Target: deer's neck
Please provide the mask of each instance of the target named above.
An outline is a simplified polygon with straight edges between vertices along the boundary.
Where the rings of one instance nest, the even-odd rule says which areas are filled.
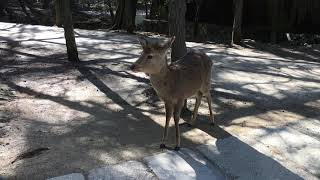
[[[150,81],[153,87],[156,89],[160,87],[167,81],[168,81],[168,76],[170,71],[168,66],[167,61],[164,62],[166,62],[160,69],[157,73],[150,74]]]
[[[157,79],[165,78],[169,72],[169,66],[168,68],[167,58],[164,59],[166,60],[162,62],[165,62],[157,73],[150,74],[150,78],[152,79],[156,78]]]
[[[160,98],[165,101],[169,101],[173,100],[171,96],[169,96],[172,91],[173,86],[172,85],[174,82],[173,78],[169,78],[172,76],[172,72],[169,68],[167,61],[165,61],[166,63],[161,67],[160,71],[154,74],[150,74],[150,81],[152,86],[155,90]]]

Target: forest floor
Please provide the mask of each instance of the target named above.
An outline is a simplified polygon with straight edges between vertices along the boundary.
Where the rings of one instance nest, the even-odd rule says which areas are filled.
[[[12,179],[41,179],[76,172],[84,173],[94,168],[110,164],[114,164],[128,160],[136,160],[163,151],[158,148],[164,124],[164,105],[155,97],[146,96],[144,91],[150,87],[145,74],[129,72],[128,68],[131,63],[136,60],[141,50],[135,35],[130,35],[112,32],[76,30],[76,38],[81,62],[77,64],[68,63],[66,56],[63,32],[61,28],[4,23],[0,23],[0,170],[0,177]],[[192,149],[200,145],[214,142],[221,155],[227,152],[224,139],[233,138],[233,143],[248,150],[247,157],[266,157],[278,164],[277,168],[284,169],[298,177],[320,176],[320,47],[279,47],[247,41],[246,47],[230,48],[224,45],[214,44],[188,43],[188,47],[202,50],[208,54],[214,62],[212,86],[213,101],[217,126],[213,127],[209,125],[208,114],[206,103],[202,103],[199,111],[201,115],[195,129],[181,124],[182,146]],[[169,145],[174,145],[174,127],[171,121]],[[235,161],[241,161],[247,158],[240,153]],[[195,99],[189,99],[188,106],[192,109]]]

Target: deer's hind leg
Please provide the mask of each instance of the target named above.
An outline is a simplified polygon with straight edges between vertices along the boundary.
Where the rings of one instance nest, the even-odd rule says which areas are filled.
[[[194,125],[196,122],[198,113],[198,109],[201,103],[201,101],[203,94],[199,91],[198,93],[197,91],[196,100],[196,101],[192,117],[191,121],[189,125],[190,126]]]
[[[212,99],[210,91],[207,93],[206,92],[206,96],[205,94],[207,101],[209,109],[210,117],[210,118],[212,125],[215,125],[214,120],[214,118],[212,110]]]

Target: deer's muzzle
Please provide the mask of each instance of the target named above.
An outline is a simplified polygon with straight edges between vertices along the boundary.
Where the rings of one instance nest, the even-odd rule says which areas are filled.
[[[138,72],[138,69],[136,65],[134,64],[133,63],[130,67],[129,66],[130,70],[134,72]]]

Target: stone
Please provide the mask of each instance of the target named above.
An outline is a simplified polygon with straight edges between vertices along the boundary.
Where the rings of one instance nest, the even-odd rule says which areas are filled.
[[[74,173],[66,175],[65,175],[52,178],[46,180],[85,180],[85,177],[80,173]]]
[[[90,180],[119,180],[117,179],[126,180],[148,180],[157,179],[153,173],[143,164],[141,162],[135,161],[129,161],[120,164],[108,166],[91,170],[89,173],[88,178]]]
[[[171,152],[162,153],[157,155],[144,158],[148,165],[156,175],[159,179],[164,180],[174,179],[181,180],[195,180],[193,179],[201,180],[212,179],[210,180],[220,179],[224,179],[218,171],[213,171],[208,164],[210,162],[205,161],[203,157],[189,150],[183,148],[178,152]]]

